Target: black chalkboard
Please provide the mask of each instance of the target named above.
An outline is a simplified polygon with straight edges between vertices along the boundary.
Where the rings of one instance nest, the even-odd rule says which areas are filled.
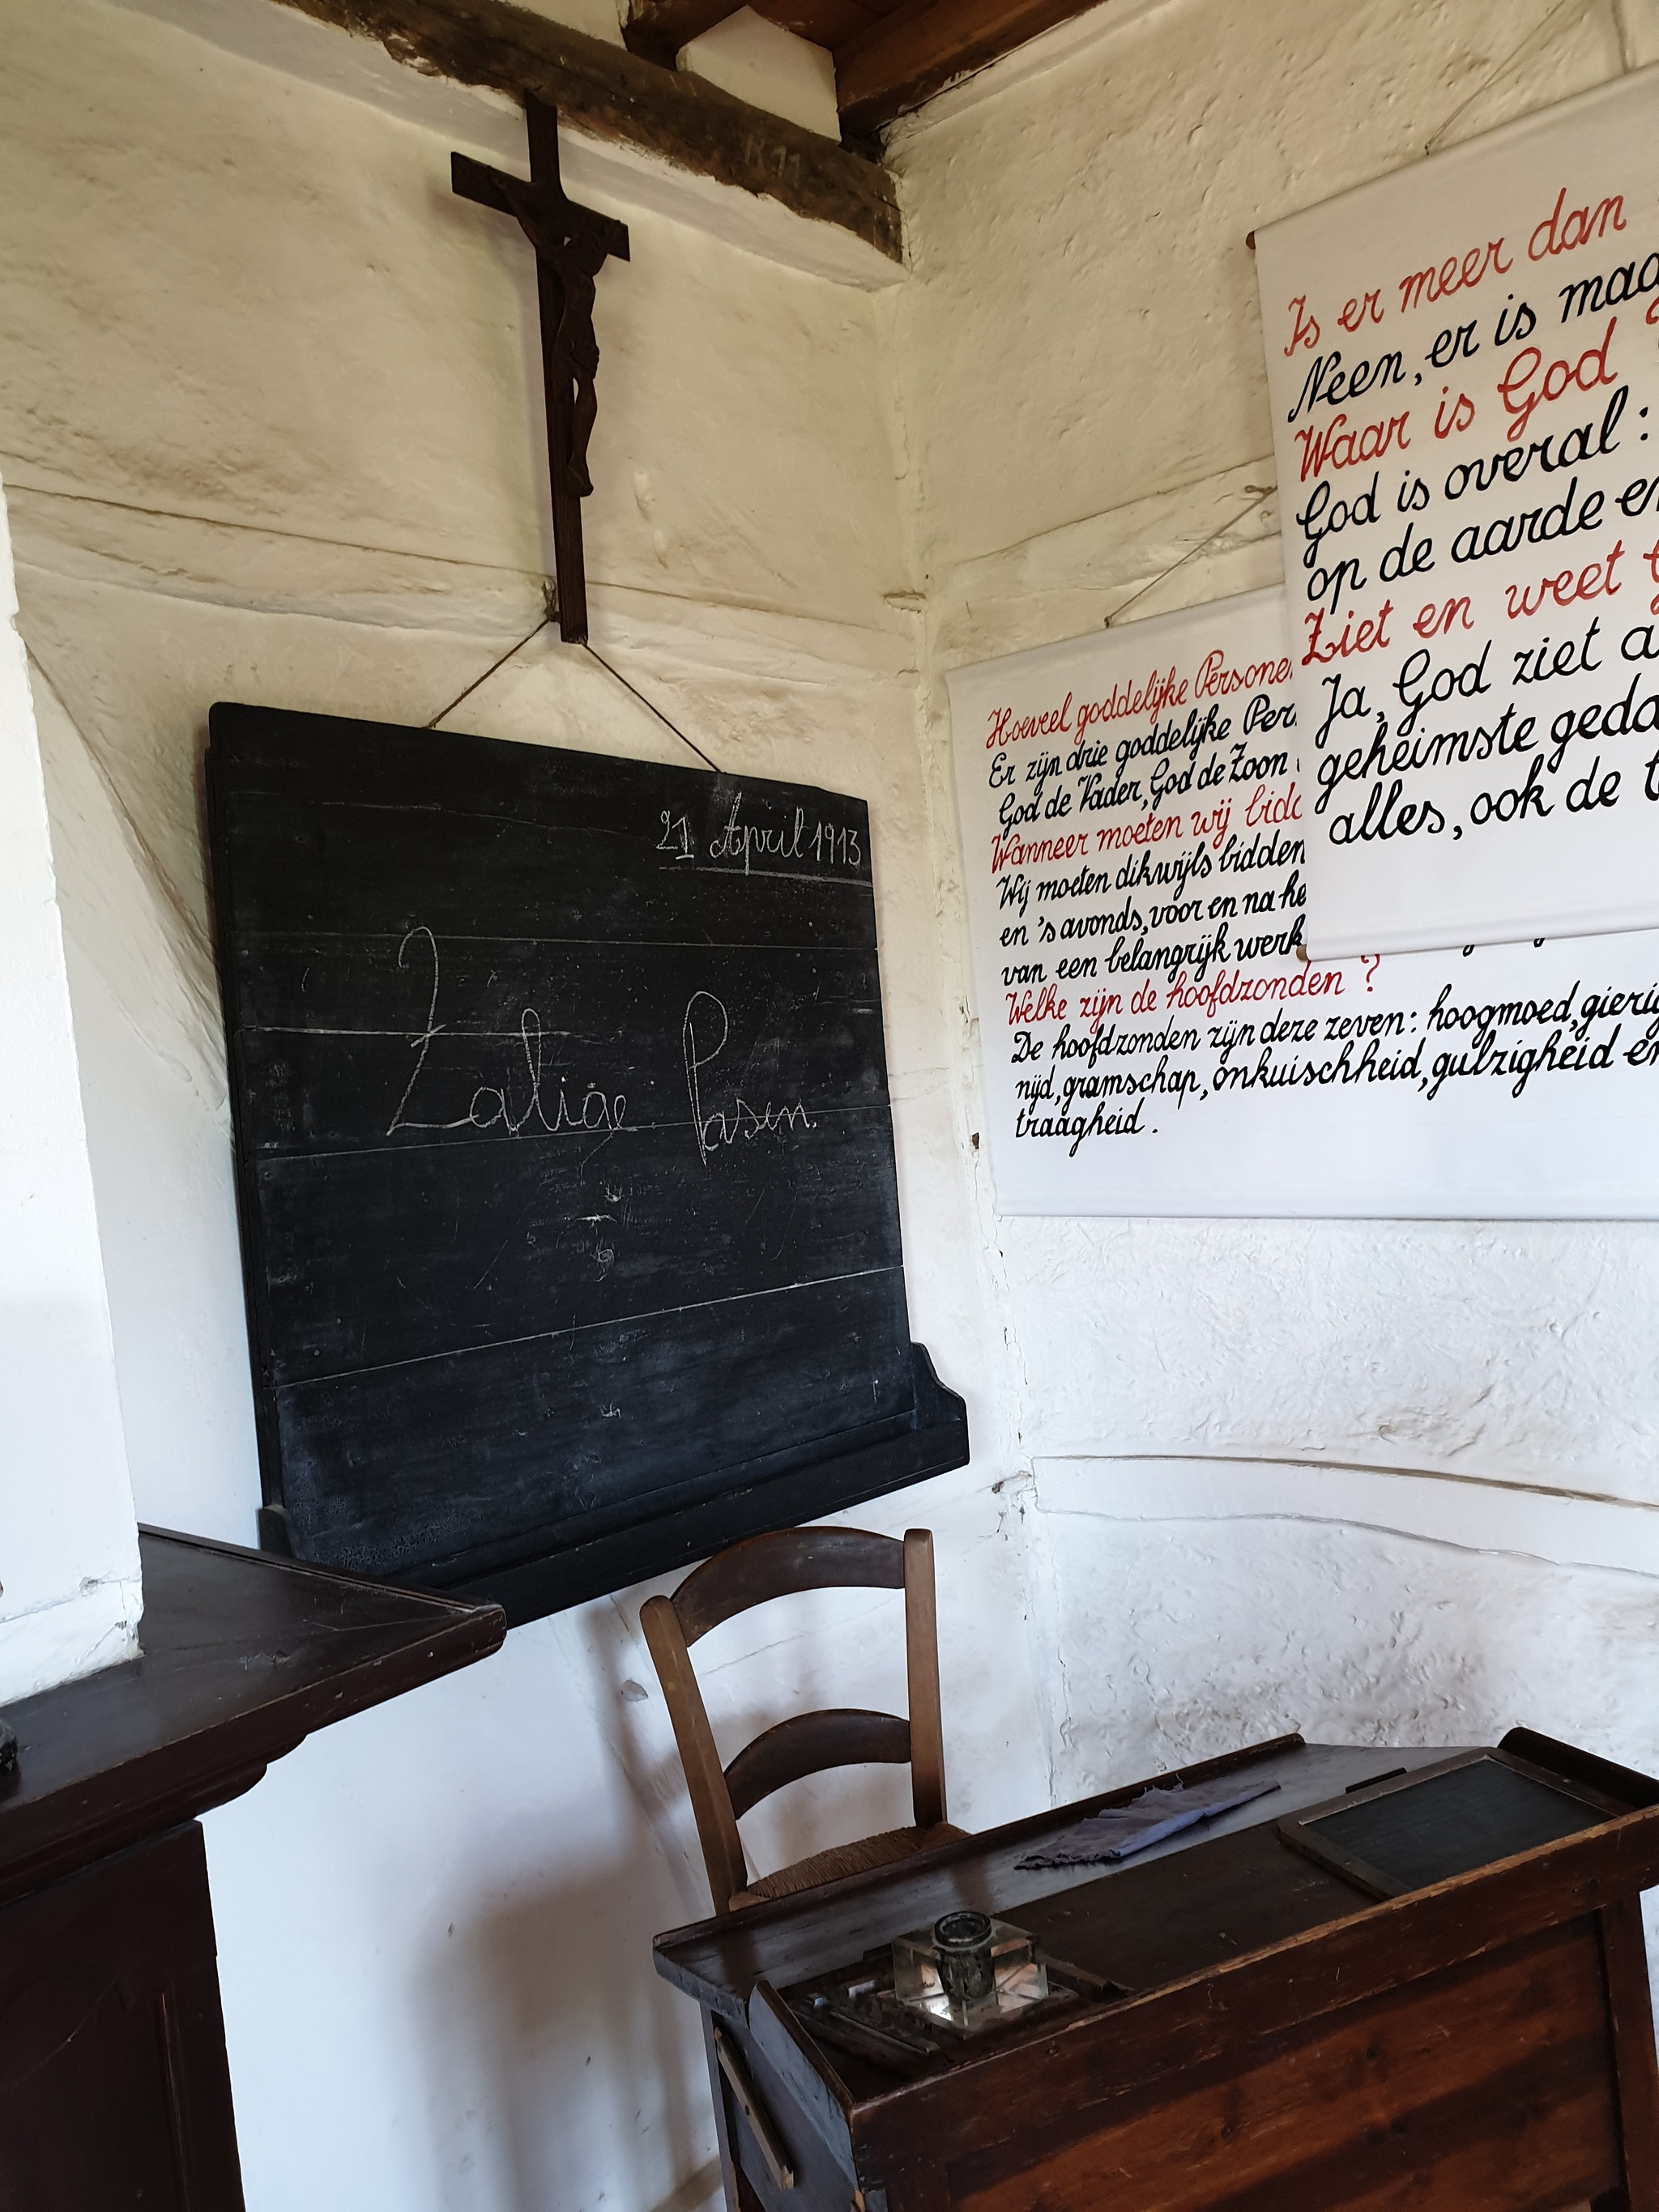
[[[523,1619],[702,1555],[738,1535],[830,1511],[966,1460],[965,1413],[908,1338],[880,1001],[866,806],[819,790],[531,745],[227,704],[210,714],[209,813],[265,1510],[262,1539],[310,1561],[491,1595]]]

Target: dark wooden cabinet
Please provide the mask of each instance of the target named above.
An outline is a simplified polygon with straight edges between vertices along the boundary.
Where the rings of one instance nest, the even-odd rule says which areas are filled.
[[[310,1731],[488,1654],[505,1633],[501,1611],[369,1583],[226,1547],[144,1531],[143,1657],[10,1708],[20,1745],[19,1766],[0,1789],[0,2212],[242,2212],[242,2196],[203,1832],[194,1814],[243,1792]]]
[[[181,2212],[240,2205],[241,2193],[202,1830],[194,1821],[0,1908],[0,2212]]]

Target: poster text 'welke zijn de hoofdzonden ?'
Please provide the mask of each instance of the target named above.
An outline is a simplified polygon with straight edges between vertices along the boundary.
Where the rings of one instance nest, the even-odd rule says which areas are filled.
[[[1257,252],[1308,803],[1309,946],[1316,956],[1629,928],[1659,923],[1659,73],[1650,70],[1260,230]]]
[[[1025,1213],[1508,1217],[1659,1215],[1659,1150],[1650,1140],[1659,1085],[1659,932],[1323,962],[1305,958],[1310,787],[1292,688],[1294,621],[1277,588],[956,672],[950,678],[953,740],[991,1158],[1000,1210]]]

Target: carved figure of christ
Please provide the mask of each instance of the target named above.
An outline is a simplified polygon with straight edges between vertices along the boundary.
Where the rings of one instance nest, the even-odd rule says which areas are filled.
[[[450,158],[454,193],[515,217],[536,252],[559,625],[566,641],[586,642],[588,627],[580,500],[592,491],[586,451],[597,410],[596,381],[599,355],[593,320],[597,276],[607,258],[629,258],[627,226],[569,200],[560,181],[556,111],[530,94],[525,100],[531,174],[529,183],[456,153]]]

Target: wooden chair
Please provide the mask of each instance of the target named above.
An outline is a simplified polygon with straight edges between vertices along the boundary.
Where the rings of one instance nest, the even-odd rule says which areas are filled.
[[[641,1624],[660,1680],[683,1764],[717,1914],[894,1862],[964,1832],[946,1822],[932,1534],[911,1529],[901,1540],[851,1528],[833,1528],[770,1533],[741,1542],[697,1567],[671,1597],[654,1595],[641,1609]],[[763,1732],[722,1769],[690,1656],[690,1646],[723,1621],[775,1597],[810,1589],[857,1586],[904,1589],[909,1719],[857,1709],[824,1710],[793,1717]],[[776,1790],[807,1775],[840,1765],[908,1762],[911,1767],[915,1825],[822,1851],[751,1883],[737,1826],[738,1818]]]

